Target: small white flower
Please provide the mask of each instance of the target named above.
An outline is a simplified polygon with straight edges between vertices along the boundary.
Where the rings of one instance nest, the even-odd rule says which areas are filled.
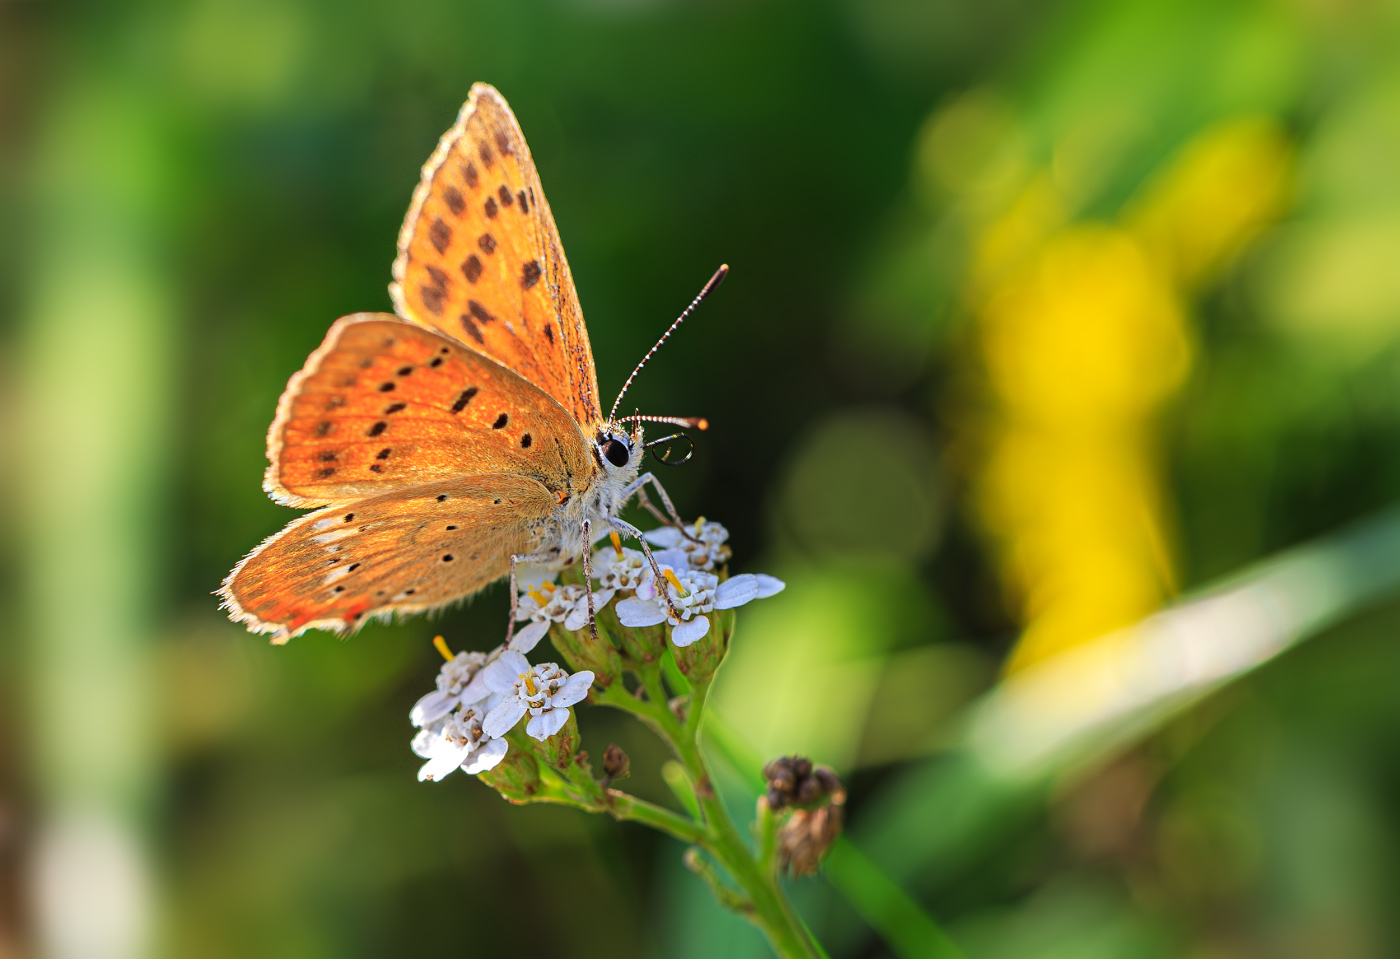
[[[678,551],[685,556],[685,563],[672,563],[678,569],[686,565],[697,570],[710,571],[727,563],[731,556],[731,549],[725,544],[729,536],[727,529],[718,523],[706,521],[702,517],[692,526],[687,526],[684,532],[674,527],[661,527],[644,533],[648,542],[670,553]]]
[[[568,720],[568,708],[586,698],[594,678],[594,672],[586,670],[570,675],[553,663],[531,666],[520,653],[507,650],[484,670],[485,681],[489,688],[504,698],[487,714],[483,724],[484,733],[494,738],[502,737],[528,713],[531,717],[527,725],[526,733],[542,742],[559,731]]]
[[[649,566],[643,554],[635,550],[624,548],[620,551],[610,546],[606,546],[594,554],[593,559],[594,576],[598,578],[601,586],[616,591],[637,589],[650,574]]]
[[[462,651],[442,665],[436,680],[437,689],[421,698],[410,711],[410,720],[414,726],[427,727],[459,706],[477,703],[491,695],[480,672],[490,658],[486,653]]]
[[[509,746],[505,740],[490,738],[484,734],[482,722],[484,711],[479,705],[464,707],[452,715],[443,717],[418,733],[412,741],[413,752],[428,760],[419,770],[418,781],[439,781],[458,767],[473,775],[493,768],[505,755]]]
[[[555,586],[552,582],[545,582],[522,593],[517,604],[516,621],[531,621],[513,634],[509,649],[521,653],[530,652],[547,633],[552,623],[562,623],[567,630],[576,631],[588,624],[588,593],[582,585]],[[613,597],[615,589],[604,589],[594,592],[594,611],[601,610]]]
[[[669,567],[663,567],[663,574],[670,573],[675,579],[668,577],[665,586],[681,619],[672,616],[659,590],[654,576],[649,578],[638,588],[634,597],[618,601],[616,609],[621,624],[631,627],[650,627],[666,622],[671,626],[671,640],[677,647],[685,647],[704,637],[709,631],[710,623],[707,614],[713,610],[723,610],[743,605],[755,599],[768,597],[782,590],[786,585],[776,578],[762,574],[741,574],[721,583],[714,574],[696,570],[675,571]]]

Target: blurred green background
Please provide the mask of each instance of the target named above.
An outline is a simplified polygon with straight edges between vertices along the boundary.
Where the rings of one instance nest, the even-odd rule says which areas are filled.
[[[240,556],[294,515],[262,495],[263,439],[281,388],[338,315],[388,308],[389,262],[417,172],[476,79],[495,83],[517,112],[541,172],[577,282],[606,397],[721,261],[732,277],[657,357],[629,396],[645,412],[708,416],[693,463],[663,475],[683,514],[718,519],[732,529],[736,568],[782,575],[789,590],[743,612],[710,731],[737,814],[748,819],[756,760],[799,749],[837,767],[852,787],[847,852],[792,894],[834,957],[942,955],[932,916],[967,957],[1382,957],[1400,953],[1400,643],[1400,536],[1380,512],[1400,495],[1400,7],[1382,0],[929,0],[537,0],[382,4],[213,0],[73,4],[0,2],[0,425],[6,444],[0,598],[11,612],[0,652],[0,956],[296,957],[539,952],[565,956],[763,956],[759,936],[714,906],[671,840],[567,810],[511,807],[467,776],[418,785],[406,712],[434,680],[433,632],[479,650],[498,642],[506,598],[499,588],[436,621],[370,627],[346,642],[315,633],[276,649],[227,622],[210,593]],[[1161,620],[1225,664],[1203,686],[1151,665],[1138,685],[1094,667],[1094,641],[1246,570],[1227,615]],[[620,716],[583,709],[584,744],[596,755],[613,739],[632,755],[632,790],[666,803],[659,745]],[[1013,761],[1069,714],[1089,716],[1086,739],[1027,770]],[[1300,543],[1288,589],[1267,592],[1247,570]],[[1316,592],[1328,613],[1297,612]]]

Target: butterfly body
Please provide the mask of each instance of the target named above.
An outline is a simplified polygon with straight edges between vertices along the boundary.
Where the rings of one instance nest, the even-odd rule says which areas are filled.
[[[339,319],[287,386],[269,431],[264,489],[279,504],[318,510],[298,519],[255,549],[232,571],[219,592],[231,617],[282,642],[310,628],[351,631],[368,619],[431,610],[464,599],[527,561],[563,567],[588,557],[594,539],[610,530],[641,538],[618,514],[651,474],[639,474],[643,429],[602,418],[587,332],[550,210],[516,120],[495,89],[479,83],[424,170],[401,234],[390,291],[398,314],[359,313]]]

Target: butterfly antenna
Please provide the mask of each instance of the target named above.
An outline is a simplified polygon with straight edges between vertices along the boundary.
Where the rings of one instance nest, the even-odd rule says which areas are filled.
[[[636,376],[661,346],[690,314],[717,288],[727,275],[729,268],[726,264],[721,265],[695,298],[646,354],[627,378],[610,411],[608,422],[617,422],[614,417],[622,399]],[[682,425],[698,425],[692,421]],[[677,422],[674,420],[660,420],[656,421]],[[638,418],[629,416],[628,420]]]
[[[708,429],[708,420],[703,417],[679,417],[644,415],[632,415],[610,422],[621,423],[637,421],[644,422],[655,422],[691,428],[697,428],[703,431]]]

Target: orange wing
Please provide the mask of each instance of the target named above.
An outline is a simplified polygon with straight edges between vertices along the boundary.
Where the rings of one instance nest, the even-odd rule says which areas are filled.
[[[400,235],[390,292],[399,315],[441,331],[525,377],[558,401],[591,436],[601,420],[593,359],[577,296],[552,216],[522,132],[506,102],[493,87],[479,82],[424,169]]]
[[[555,496],[529,476],[497,475],[456,477],[315,512],[299,518],[258,547],[233,570],[219,592],[232,618],[256,632],[273,633],[279,643],[314,627],[345,633],[373,617],[420,612],[461,599],[507,573],[510,555],[532,552],[538,540],[537,523],[555,507]]]
[[[283,394],[268,437],[268,466],[263,486],[277,502],[294,506],[334,505],[462,475],[519,474],[548,491],[557,505],[591,484],[597,469],[578,425],[550,396],[501,365],[436,333],[387,314],[356,314],[338,320]]]

